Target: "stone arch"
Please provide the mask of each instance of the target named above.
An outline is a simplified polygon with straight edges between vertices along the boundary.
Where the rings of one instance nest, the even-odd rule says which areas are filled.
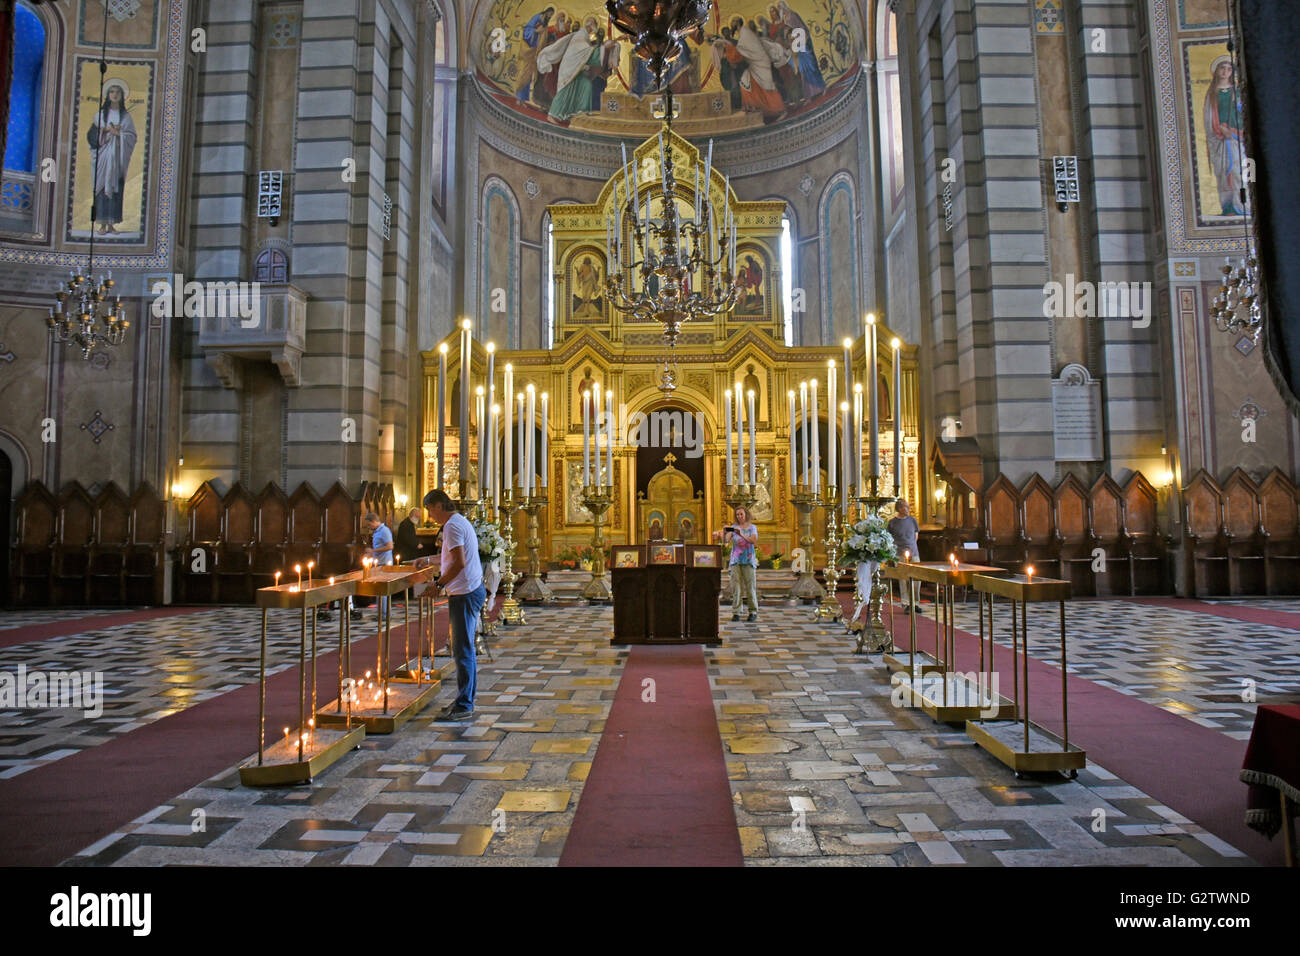
[[[476,338],[497,341],[504,348],[515,350],[522,348],[519,314],[520,238],[520,207],[513,190],[502,178],[493,175],[486,178],[483,184],[479,205],[478,270],[480,281],[478,308],[470,311],[479,317]],[[504,304],[504,312],[498,310]]]
[[[849,336],[856,330],[861,313],[857,196],[853,178],[848,171],[840,171],[831,178],[824,189],[818,204],[819,261],[822,296],[820,334],[822,344],[836,341],[837,330]]]

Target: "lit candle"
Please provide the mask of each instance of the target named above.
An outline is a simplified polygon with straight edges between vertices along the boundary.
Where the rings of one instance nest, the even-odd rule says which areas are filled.
[[[902,432],[902,401],[901,340],[895,336],[891,341],[894,376],[894,427],[893,431],[894,441],[893,457],[894,475],[894,495],[898,498],[902,493],[901,452]]]
[[[512,422],[513,368],[511,363],[505,365],[503,394],[504,398],[503,407],[504,420],[502,428],[504,459],[503,482],[509,492],[513,487],[512,432]]]
[[[460,456],[459,479],[462,485],[467,485],[469,478],[469,422],[471,355],[471,321],[467,318],[462,320],[460,367],[461,389],[459,426],[460,430]]]
[[[727,388],[724,392],[724,434],[726,446],[726,484],[730,486],[734,485],[734,476],[732,446],[732,410],[731,406],[732,392]]]
[[[820,451],[819,418],[818,383],[816,379],[811,379],[810,386],[811,411],[810,409],[811,426],[812,462],[811,466],[812,492],[815,496],[820,493],[820,470],[821,462]]]
[[[600,441],[603,421],[602,400],[602,394],[598,384],[592,387],[593,399],[593,412],[594,416],[593,433],[594,469],[593,484],[598,487],[602,484],[601,477],[601,458]]]
[[[314,561],[309,561],[307,565],[308,573],[308,587],[311,587],[312,576],[312,572],[314,565]]]
[[[549,467],[548,450],[549,394],[544,391],[541,395],[540,446],[540,485],[544,496],[548,486],[548,475]]]
[[[811,487],[810,474],[811,446],[809,427],[807,395],[808,389],[808,382],[800,382],[800,414],[802,438],[802,485],[806,491]]]
[[[278,570],[274,572],[274,587],[278,588],[281,575],[281,571]]]
[[[905,549],[904,554],[904,561],[909,563],[910,559],[910,550]]]
[[[788,465],[791,494],[795,491],[797,466],[796,449],[795,393],[792,389],[787,392],[788,405],[787,409],[789,433],[789,461]]]
[[[535,426],[536,407],[535,388],[531,382],[526,387],[526,446],[527,464],[526,468],[527,496],[532,497],[535,491]]]
[[[832,485],[836,482],[838,469],[837,464],[836,417],[835,413],[837,393],[836,384],[836,364],[833,359],[828,361],[828,399],[827,403],[828,417],[828,484]]]
[[[1032,577],[1035,571],[1034,567],[1032,565],[1028,565],[1025,570],[1028,583],[1032,583]]]
[[[747,394],[748,400],[750,455],[750,471],[749,482],[751,489],[757,486],[757,472],[755,438],[755,402],[756,398],[754,390],[749,390]]]
[[[614,426],[613,390],[606,390],[606,408],[609,419],[606,423],[605,429],[607,448],[608,484],[611,494],[614,483]]]
[[[294,569],[298,576],[298,587],[301,588],[301,578],[302,568],[301,564],[295,564]]]
[[[495,353],[496,347],[494,342],[489,341],[485,346],[487,354],[487,403],[486,408],[490,408],[492,402],[495,401]]]
[[[856,477],[853,465],[851,452],[856,446],[850,445],[849,430],[845,428],[841,437],[841,450],[844,468],[844,475],[843,486],[846,490],[845,498],[850,497],[847,492]],[[843,402],[852,403],[853,374],[851,360],[852,340],[846,337],[842,342],[843,350],[843,365],[844,371]]]
[[[329,580],[329,583],[332,587],[335,583],[335,578],[334,576],[330,576],[328,580]]]
[[[437,408],[436,412],[438,417],[437,436],[437,454],[435,482],[435,488],[442,489],[444,477],[445,459],[445,432],[447,412],[446,407],[446,364],[448,348],[447,343],[442,343],[439,348],[439,367],[437,387]]]
[[[584,442],[583,449],[584,453],[583,460],[583,487],[589,487],[591,483],[590,470],[590,463],[591,419],[590,413],[591,391],[588,389],[583,391],[581,396],[582,404],[583,436]]]
[[[744,483],[746,475],[744,432],[744,419],[741,388],[741,383],[737,382],[734,387],[735,395],[734,395],[736,414],[736,427],[738,442],[738,469],[741,483]]]
[[[875,316],[870,313],[867,318],[869,346],[869,360],[867,381],[869,408],[869,443],[870,473],[873,479],[879,479],[879,418],[878,395],[878,355]],[[873,494],[880,494],[877,486],[873,490]]]

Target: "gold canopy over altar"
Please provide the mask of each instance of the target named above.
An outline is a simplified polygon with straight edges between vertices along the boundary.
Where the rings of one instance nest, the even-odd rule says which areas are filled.
[[[612,393],[612,405],[602,406],[614,436],[612,503],[605,521],[609,543],[642,543],[654,536],[703,543],[731,517],[722,496],[727,467],[724,394],[739,385],[743,394],[754,393],[754,516],[763,552],[790,556],[797,534],[797,515],[789,500],[792,473],[806,453],[800,421],[790,422],[788,395],[814,380],[818,381],[822,488],[844,483],[826,472],[829,429],[842,427],[839,406],[868,375],[866,326],[851,343],[820,347],[786,346],[780,250],[784,203],[739,201],[722,171],[713,166],[704,184],[681,172],[703,166],[695,145],[666,129],[662,148],[672,151],[679,218],[691,219],[696,192],[713,200],[716,215],[734,215],[736,272],[742,289],[733,308],[706,321],[685,322],[671,350],[657,321],[634,320],[611,306],[606,286],[611,220],[632,176],[653,220],[662,215],[656,188],[662,170],[659,136],[640,143],[591,204],[548,206],[553,228],[554,345],[547,350],[495,351],[495,394],[503,396],[502,370],[512,367],[514,391],[550,395],[546,445],[538,435],[534,446],[548,449],[536,468],[546,470],[549,499],[540,525],[542,555],[554,558],[564,549],[585,547],[591,539],[593,517],[584,506],[584,393]],[[876,320],[880,494],[893,494],[895,391],[901,386],[901,494],[915,502],[923,489],[919,448],[917,347],[906,343],[893,350],[887,320]],[[462,417],[449,386],[440,409],[438,397],[439,347],[424,353],[424,491],[437,485],[439,414],[442,418],[445,488],[456,493]],[[490,343],[474,341],[469,350],[471,384],[486,384]],[[454,333],[443,342],[446,382],[460,381],[460,334]],[[470,413],[469,474],[478,481],[479,424]],[[834,361],[838,375],[835,408],[827,410],[827,363]],[[824,560],[824,509],[815,519],[816,562]],[[638,273],[627,277],[633,291],[640,291],[643,279]],[[744,454],[749,458],[748,413],[746,409]],[[870,464],[860,468],[863,485],[870,483]],[[863,456],[869,447],[864,417]],[[504,455],[491,457],[499,472]],[[902,366],[896,387],[895,362]],[[597,468],[606,468],[603,450]]]

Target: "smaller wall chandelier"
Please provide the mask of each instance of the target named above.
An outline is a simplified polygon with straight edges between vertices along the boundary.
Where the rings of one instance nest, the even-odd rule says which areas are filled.
[[[642,188],[637,180],[637,166],[628,162],[625,146],[623,153],[623,193],[615,179],[613,210],[607,223],[608,262],[606,288],[612,308],[639,321],[658,321],[669,346],[674,346],[685,321],[713,318],[734,308],[741,288],[735,274],[736,223],[730,206],[726,204],[720,221],[708,195],[712,174],[712,141],[705,162],[694,166],[694,187],[689,196],[678,196],[672,149],[665,138],[668,122],[658,136],[662,180]],[[679,197],[691,206],[690,218],[684,222],[677,206]],[[651,205],[657,199],[662,214],[651,219]],[[723,185],[724,205],[730,200],[729,178]],[[640,289],[635,288],[634,276],[640,276]]]
[[[1211,315],[1220,331],[1231,333],[1247,333],[1256,341],[1259,337],[1263,319],[1258,286],[1258,261],[1253,249],[1235,267],[1230,257],[1221,268],[1223,279],[1217,293],[1211,303]]]

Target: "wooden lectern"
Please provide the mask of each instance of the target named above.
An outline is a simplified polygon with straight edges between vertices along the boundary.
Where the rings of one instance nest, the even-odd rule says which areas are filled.
[[[614,546],[610,558],[614,611],[614,644],[652,644],[720,643],[718,620],[722,548],[709,545],[690,545],[658,541],[646,545]]]

